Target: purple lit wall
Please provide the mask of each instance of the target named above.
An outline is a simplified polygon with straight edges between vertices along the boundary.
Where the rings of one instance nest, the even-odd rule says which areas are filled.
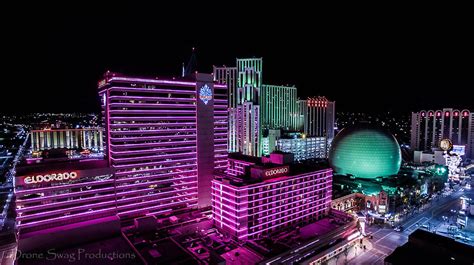
[[[72,224],[105,217],[116,216],[115,199],[116,195],[114,185],[113,170],[106,165],[105,161],[85,161],[70,164],[52,165],[45,164],[38,168],[31,169],[23,167],[18,168],[15,180],[16,209],[17,215],[16,222],[21,234]]]
[[[213,181],[212,192],[213,219],[217,228],[238,240],[255,239],[280,230],[286,227],[317,220],[327,215],[330,207],[332,192],[332,170],[327,169],[293,176],[286,176],[268,180],[253,184],[240,186],[232,184],[228,181],[217,178]]]
[[[212,84],[212,78],[208,85],[211,89],[211,94],[201,93],[202,81],[166,80],[125,76],[113,73],[107,73],[104,80],[99,83],[99,96],[104,97],[105,128],[108,128],[108,148],[111,164],[116,170],[116,192],[122,196],[117,196],[117,207],[119,216],[124,218],[148,214],[168,213],[182,208],[193,208],[198,206],[198,182],[199,170],[204,169],[198,166],[198,152],[203,152],[200,159],[217,168],[226,166],[227,134],[227,91],[225,85]],[[205,124],[198,124],[201,109],[205,109],[208,114],[213,112],[214,119],[207,119]],[[198,147],[199,139],[204,134],[214,137],[207,142],[207,150]],[[209,102],[204,103],[203,99]]]

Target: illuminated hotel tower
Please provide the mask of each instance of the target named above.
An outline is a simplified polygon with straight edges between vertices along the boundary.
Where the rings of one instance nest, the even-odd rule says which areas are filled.
[[[236,119],[230,117],[236,116],[237,98],[237,67],[225,67],[227,66],[218,67],[214,66],[213,71],[214,81],[222,84],[226,84],[228,88],[229,119],[228,132],[228,152],[238,152],[237,139],[237,128]]]
[[[262,58],[253,58],[251,59],[237,59],[237,72],[238,76],[237,83],[237,106],[232,118],[236,124],[237,138],[237,143],[238,151],[245,155],[256,156],[261,156],[262,151],[261,144],[260,110],[259,105],[260,90],[262,85]]]
[[[105,120],[107,151],[111,166],[116,169],[116,186],[118,215],[123,218],[150,213],[152,214],[165,213],[182,208],[206,207],[210,205],[211,197],[210,191],[214,168],[225,168],[227,161],[227,86],[213,83],[211,74],[196,74],[195,78],[178,80],[168,79],[133,77],[107,72],[104,79],[99,82],[99,94],[102,99],[103,113]]]
[[[439,143],[442,139],[447,138],[451,140],[454,145],[464,145],[466,148],[466,156],[470,158],[474,158],[474,114],[468,110],[460,110],[449,108],[445,108],[441,110],[423,110],[412,114],[411,137],[411,148],[415,150],[427,151],[433,148],[439,147]]]
[[[281,129],[293,131],[298,131],[298,121],[299,113],[297,103],[297,87],[293,87],[268,85],[262,85],[260,99],[260,106],[261,124],[264,129]]]
[[[69,129],[49,129],[33,130],[30,131],[31,137],[31,146],[33,151],[37,151],[44,150],[62,148],[73,149],[77,148],[90,149],[100,151],[104,151],[103,140],[103,128],[91,128]]]
[[[335,111],[335,102],[331,101],[324,97],[316,97],[312,98],[308,98],[307,100],[302,100],[298,101],[301,116],[299,121],[304,133],[308,136],[326,137],[329,145],[334,137]]]

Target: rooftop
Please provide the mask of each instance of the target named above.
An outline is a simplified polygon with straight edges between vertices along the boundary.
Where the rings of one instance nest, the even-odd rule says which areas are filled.
[[[235,153],[229,154],[229,158],[248,162],[253,164],[247,168],[244,174],[237,176],[230,175],[224,170],[219,170],[215,172],[215,178],[221,180],[225,180],[229,181],[231,185],[238,186],[240,187],[263,182],[268,182],[299,175],[324,170],[331,170],[326,160],[322,160],[318,159],[301,161],[294,161],[289,163],[285,163],[289,159],[285,156],[290,154],[288,153],[276,151],[271,154],[277,156],[282,155],[275,160],[274,157],[268,158],[269,157],[258,158]],[[289,169],[277,172],[272,177],[265,174],[270,169],[282,169],[286,167]]]
[[[386,264],[468,264],[472,264],[474,260],[474,247],[455,241],[455,240],[441,235],[418,229],[409,236],[409,241],[405,244],[397,248],[388,256],[384,259]]]

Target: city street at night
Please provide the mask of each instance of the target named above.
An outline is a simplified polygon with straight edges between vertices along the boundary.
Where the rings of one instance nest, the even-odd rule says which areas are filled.
[[[402,245],[407,242],[408,235],[417,229],[426,229],[430,228],[430,230],[448,236],[443,225],[444,222],[442,217],[452,215],[451,209],[460,210],[460,197],[463,195],[474,195],[474,190],[469,190],[454,192],[450,195],[431,202],[431,205],[423,210],[419,213],[412,216],[400,224],[405,230],[399,233],[392,228],[383,228],[375,226],[370,226],[366,228],[366,234],[374,236],[368,240],[372,244],[372,249],[364,252],[351,260],[351,264],[383,264],[383,259],[397,247]],[[471,219],[465,232],[467,234],[471,233],[471,240],[467,243],[473,244],[474,240],[474,225]]]

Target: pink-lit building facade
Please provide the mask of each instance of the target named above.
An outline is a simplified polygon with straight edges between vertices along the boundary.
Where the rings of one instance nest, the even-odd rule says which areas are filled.
[[[74,230],[86,233],[92,226],[101,227],[102,232],[99,236],[106,236],[112,233],[118,233],[119,225],[117,216],[114,170],[108,166],[107,160],[72,160],[67,162],[63,161],[46,162],[29,164],[22,164],[17,167],[15,181],[16,210],[17,214],[16,220],[19,233],[19,247],[23,250],[35,249],[39,245],[46,246],[54,241],[61,242],[61,238],[69,237],[66,243],[74,242],[81,237],[73,237]],[[95,237],[94,233],[82,234],[82,238],[88,238]],[[107,229],[96,224],[106,224]]]
[[[320,219],[329,214],[332,192],[332,169],[323,167],[306,166],[284,163],[276,163],[277,159],[271,159],[270,163],[261,164],[248,161],[241,163],[229,159],[229,168],[235,167],[229,172],[217,172],[212,184],[212,206],[214,224],[220,230],[238,240],[257,239],[271,234],[287,227],[307,224]],[[241,175],[234,174],[244,168]]]
[[[122,218],[151,214],[169,213],[176,210],[211,206],[210,192],[214,169],[225,168],[227,164],[227,132],[228,128],[227,101],[227,86],[215,83],[211,74],[197,74],[191,79],[167,79],[136,77],[107,72],[98,85],[99,95],[102,100],[107,153],[111,165],[116,171],[117,213]]]

